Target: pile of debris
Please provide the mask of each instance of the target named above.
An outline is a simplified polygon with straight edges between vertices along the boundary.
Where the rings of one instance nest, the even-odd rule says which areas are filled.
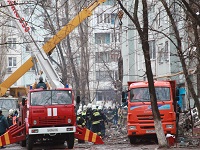
[[[111,126],[109,127],[111,128],[107,128],[106,131],[106,135],[105,139],[107,140],[103,140],[106,142],[104,143],[110,145],[119,144],[125,144],[129,143],[129,141],[127,135],[127,131],[126,127],[118,127],[117,125],[113,125]]]
[[[187,112],[181,113],[180,112],[180,117],[178,125],[178,135],[177,142],[179,147],[195,147],[200,146],[200,120],[198,116],[198,113],[197,108],[194,108]]]

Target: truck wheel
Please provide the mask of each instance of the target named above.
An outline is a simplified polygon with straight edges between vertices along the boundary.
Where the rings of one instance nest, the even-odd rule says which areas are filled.
[[[25,147],[26,147],[26,140],[22,140],[24,141],[20,141],[20,146]]]
[[[73,149],[74,145],[74,133],[70,133],[68,134],[67,135],[67,140],[66,138],[68,149]]]
[[[138,138],[131,136],[129,137],[130,143],[131,144],[135,144],[136,143],[136,139]]]
[[[26,146],[27,150],[32,150],[33,148],[33,136],[27,135],[26,138]]]

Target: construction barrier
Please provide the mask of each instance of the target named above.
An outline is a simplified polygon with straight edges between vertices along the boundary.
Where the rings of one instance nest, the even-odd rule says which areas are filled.
[[[103,140],[102,140],[101,136],[100,136],[95,133],[94,133],[86,128],[81,127],[77,126],[76,125],[76,129],[75,138],[76,138],[80,140],[88,141],[89,142],[93,142],[95,144],[104,144]]]
[[[1,137],[0,135],[0,147],[3,146],[19,142],[25,140],[25,134],[24,136],[23,132],[25,129],[25,124],[24,124],[20,126],[19,127],[16,123],[15,125],[13,125],[10,127],[9,128]]]
[[[8,129],[6,133],[5,133],[1,136],[0,137],[0,147],[3,146],[15,143],[26,140],[26,136],[24,132],[25,130],[25,122],[23,125],[19,126],[16,124],[12,126]],[[95,133],[94,133],[86,128],[81,128],[83,127],[76,126],[76,130],[75,137],[76,138],[80,140],[88,141],[89,142],[93,142],[95,144],[104,144],[103,140],[102,140],[101,136],[100,136]]]

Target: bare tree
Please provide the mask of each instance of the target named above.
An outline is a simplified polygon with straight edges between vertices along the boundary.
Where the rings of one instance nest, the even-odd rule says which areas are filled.
[[[183,6],[184,4],[183,8],[185,11],[187,18],[186,23],[187,23],[189,27],[188,28],[188,36],[191,37],[189,43],[191,46],[191,50],[193,46],[194,48],[195,46],[196,54],[193,58],[192,56],[192,61],[194,61],[194,57],[196,57],[195,58],[197,61],[195,73],[197,74],[197,93],[195,93],[194,86],[193,84],[193,86],[189,84],[187,84],[191,86],[189,86],[189,90],[195,102],[196,107],[197,106],[199,116],[200,118],[200,107],[198,97],[200,97],[200,57],[199,59],[200,53],[200,2],[192,0],[188,2],[184,0],[182,0]]]
[[[160,115],[157,104],[157,100],[155,92],[154,82],[152,70],[151,65],[149,50],[148,35],[148,25],[149,27],[148,12],[147,2],[146,0],[142,0],[141,5],[142,3],[142,23],[140,23],[140,21],[138,17],[139,1],[137,0],[135,0],[134,7],[134,11],[133,15],[129,13],[120,0],[117,0],[122,10],[126,13],[129,18],[134,24],[138,33],[142,44],[142,48],[145,60],[146,72],[148,80],[149,86],[150,98],[154,120],[156,134],[158,139],[159,146],[162,147],[167,147],[167,143],[166,139],[162,126]]]
[[[0,50],[1,48],[0,55],[0,82],[1,84],[4,80],[4,79],[6,72],[6,63],[7,65],[6,61],[7,63],[6,57],[7,59],[6,54],[7,52],[5,46],[7,46],[3,43],[7,42],[5,41],[6,37],[6,33],[4,33],[5,31],[3,26],[0,27],[1,29],[2,27],[1,33],[1,37],[0,35],[1,39],[1,42],[2,44],[0,44]]]
[[[169,16],[170,22],[171,22],[174,33],[176,39],[177,45],[175,45],[177,49],[177,53],[181,63],[183,71],[188,87],[189,90],[193,98],[194,98],[195,104],[197,107],[199,114],[200,112],[200,104],[198,98],[198,97],[195,91],[191,80],[189,76],[188,67],[187,69],[186,61],[184,55],[183,49],[182,47],[182,43],[179,31],[178,32],[178,28],[172,13],[170,9],[170,6],[165,2],[167,1],[161,0],[162,3],[166,11],[168,16]]]
[[[66,38],[66,40],[64,40],[56,46],[57,56],[58,54],[59,58],[60,61],[58,62],[51,57],[50,58],[59,68],[60,71],[62,75],[62,80],[64,85],[69,84],[69,83],[73,86],[74,86],[76,96],[80,95],[80,87],[79,78],[74,61],[74,57],[71,46],[71,41],[70,36],[69,34]],[[44,14],[45,18],[48,23],[49,28],[51,33],[51,35],[55,35],[57,31],[59,31],[61,27],[60,22],[61,19],[58,13],[60,12],[57,11],[59,8],[58,1],[56,1],[55,5],[55,9],[54,9],[56,13],[55,18],[52,18],[50,15],[48,10],[47,9],[49,6],[44,2],[39,3],[43,9],[45,13]],[[66,23],[70,21],[69,14],[70,9],[69,6],[69,2],[66,2],[62,5],[64,6],[64,11]],[[53,20],[57,20],[55,24]],[[75,78],[74,79],[73,82],[71,79]],[[71,72],[73,75],[73,78],[72,78],[72,77]]]

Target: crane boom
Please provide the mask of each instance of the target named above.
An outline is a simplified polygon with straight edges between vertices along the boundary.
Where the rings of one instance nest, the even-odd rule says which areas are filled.
[[[69,35],[69,33],[73,31],[80,23],[88,17],[91,16],[93,10],[101,4],[107,0],[95,0],[95,1],[91,3],[88,7],[79,12],[79,14],[77,15],[65,26],[55,35],[48,41],[45,43],[43,47],[42,47],[45,53],[51,53],[57,44],[62,41],[65,37]],[[34,64],[33,62],[33,58],[31,57],[21,66],[13,73],[3,82],[0,85],[0,96],[3,96],[6,92],[10,86],[11,86],[21,77],[31,68],[32,68]],[[24,18],[17,18],[20,22],[21,23],[21,27],[20,26],[18,21],[18,26],[21,28],[26,32],[28,32],[30,28],[27,26],[26,22],[21,22],[23,21],[19,20]],[[12,4],[12,1],[8,0],[3,0],[10,5]],[[16,14],[17,11],[15,11],[14,15],[17,17],[19,17],[19,14]],[[11,12],[11,10],[14,11],[10,8],[9,8]],[[13,15],[13,11],[11,14]],[[45,65],[44,69],[46,67]],[[52,78],[51,76],[50,80]]]
[[[53,67],[49,59],[45,53],[39,47],[34,40],[30,32],[30,28],[31,29],[18,12],[19,8],[18,6],[13,4],[16,4],[12,1],[8,0],[4,0],[6,4],[11,5],[7,7],[10,13],[11,14],[17,18],[16,22],[18,26],[18,27],[23,34],[24,39],[31,44],[29,44],[30,46],[33,57],[32,55],[32,61],[35,56],[45,74],[48,78],[48,81],[52,88],[63,87],[65,86],[60,82],[60,79],[57,73]],[[13,74],[15,75],[15,72],[17,73],[19,78],[20,76],[21,78],[19,70],[24,73],[25,73],[25,70],[21,69],[15,71]],[[26,65],[26,63],[23,64],[23,68],[24,66],[28,69],[27,65],[28,66],[30,66],[30,63],[33,67],[34,63],[32,62],[31,64],[28,60]],[[10,78],[10,82],[11,84],[14,79],[12,78]]]
[[[93,2],[88,6],[89,7],[82,9],[84,10],[80,11],[78,15],[77,15],[65,26],[55,35],[50,39],[43,45],[43,50],[47,53],[51,53],[58,43],[59,43],[72,31],[82,22],[88,17],[92,15],[92,11],[101,4],[107,0],[97,0]]]

